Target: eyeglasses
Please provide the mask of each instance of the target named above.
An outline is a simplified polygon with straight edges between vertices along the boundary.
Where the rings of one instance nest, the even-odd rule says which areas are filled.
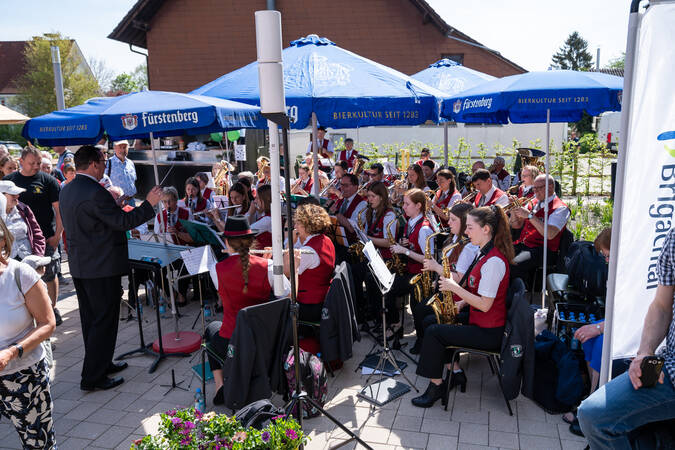
[[[537,186],[538,185],[533,185],[533,189],[536,190],[538,190],[545,189],[545,185],[541,185]]]

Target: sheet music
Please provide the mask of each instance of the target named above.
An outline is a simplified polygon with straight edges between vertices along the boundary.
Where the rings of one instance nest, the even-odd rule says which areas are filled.
[[[211,248],[209,245],[200,247],[193,248],[180,252],[186,269],[190,275],[196,275],[202,273],[208,272],[210,268],[216,264],[216,260]]]
[[[211,198],[212,198],[214,203],[214,207],[219,208],[224,208],[228,206],[228,197],[225,195],[217,195],[213,194]]]
[[[381,256],[375,247],[372,241],[368,241],[364,247],[363,252],[369,262],[373,274],[387,292],[391,289],[394,281],[395,275],[390,272]]]
[[[165,242],[162,236],[163,234],[166,239],[166,242],[173,244],[173,236],[169,233],[144,233],[140,234],[140,241],[151,242],[158,242],[163,243]]]

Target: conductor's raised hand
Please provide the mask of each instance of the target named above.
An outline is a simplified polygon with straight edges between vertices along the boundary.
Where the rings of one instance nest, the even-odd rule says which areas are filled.
[[[147,195],[146,197],[146,201],[148,201],[152,206],[156,206],[159,202],[161,200],[162,190],[160,186],[154,186]]]

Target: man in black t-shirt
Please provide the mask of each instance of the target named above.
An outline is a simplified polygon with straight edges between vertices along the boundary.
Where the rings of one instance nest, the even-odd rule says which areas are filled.
[[[19,200],[31,208],[46,240],[45,256],[52,257],[52,262],[46,268],[43,279],[47,285],[49,295],[54,307],[58,296],[58,279],[55,275],[59,272],[60,257],[57,249],[63,229],[59,212],[59,199],[60,187],[58,181],[50,175],[39,170],[42,160],[41,154],[35,147],[26,147],[21,154],[20,163],[21,167],[19,171],[7,175],[4,179],[13,181],[19,187],[27,190],[20,195]]]

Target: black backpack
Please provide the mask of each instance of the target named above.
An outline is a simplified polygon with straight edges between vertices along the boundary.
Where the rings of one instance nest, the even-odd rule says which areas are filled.
[[[273,417],[280,415],[284,415],[284,410],[275,406],[267,399],[262,399],[245,406],[236,413],[235,418],[241,423],[244,428],[252,427],[260,430],[267,426]]]
[[[592,242],[586,241],[578,241],[571,244],[567,253],[564,259],[566,271],[569,277],[569,282],[574,289],[584,294],[590,298],[600,297],[604,298],[606,294],[606,287],[608,275],[608,267],[603,256],[596,251]]]

